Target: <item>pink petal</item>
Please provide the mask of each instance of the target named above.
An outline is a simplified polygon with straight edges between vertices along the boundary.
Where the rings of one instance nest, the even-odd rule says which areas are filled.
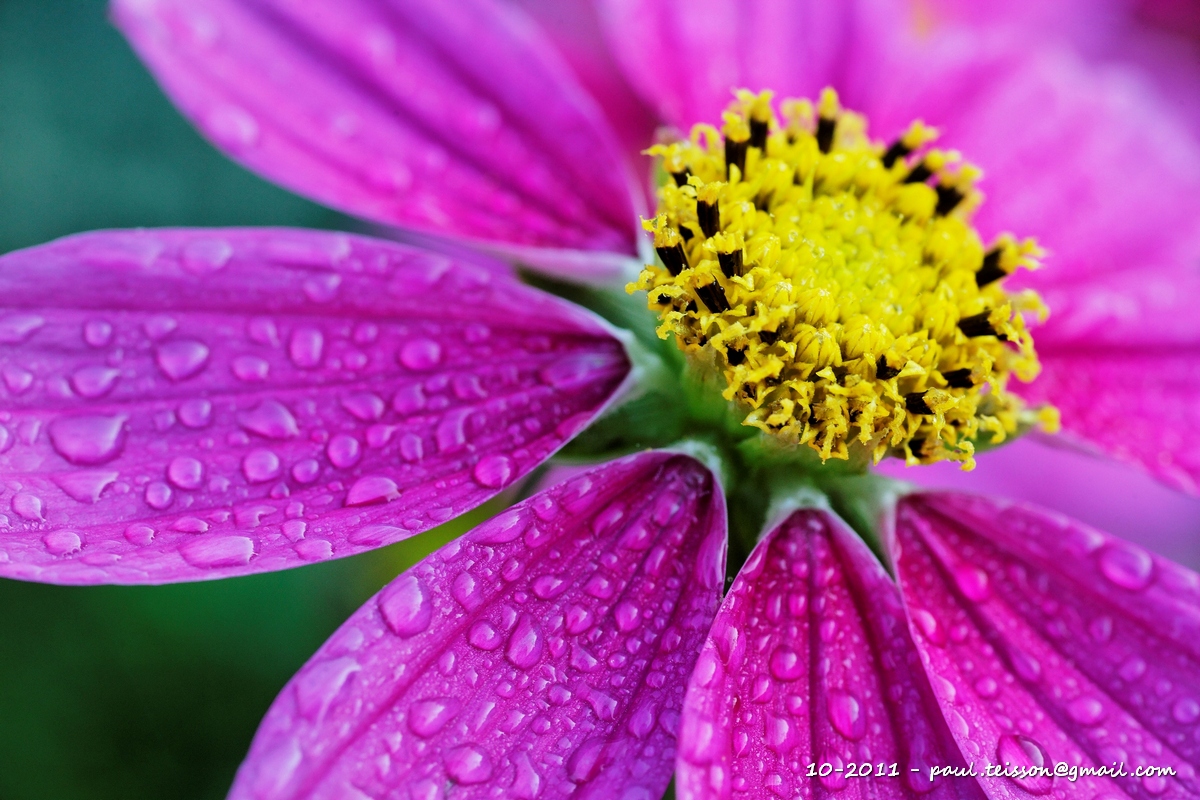
[[[490,271],[394,244],[360,237],[304,231],[230,229],[87,233],[0,259],[0,575],[52,582],[158,583],[267,571],[369,550],[430,528],[485,501],[532,470],[602,408],[630,369],[621,345],[587,313]]]
[[[931,781],[930,767],[964,767],[925,678],[904,622],[904,613],[897,588],[862,542],[827,511],[799,510],[764,537],[736,579],[717,616],[690,683],[681,724],[677,788],[680,799],[801,797],[904,798],[927,794],[934,798],[982,798],[974,781],[941,777]]]
[[[906,8],[889,0],[849,0],[835,3],[803,0],[599,0],[609,27],[609,43],[628,80],[667,121],[683,127],[698,122],[717,123],[735,88],[773,89],[781,96],[816,96],[825,85],[836,85],[850,103],[870,92],[892,37],[904,27]]]
[[[1036,337],[1044,371],[1034,385],[1013,387],[1035,402],[1051,402],[1062,411],[1063,425],[1069,435],[1118,458],[1141,465],[1153,475],[1176,488],[1196,494],[1200,471],[1200,358],[1200,321],[1193,308],[1200,297],[1200,274],[1189,268],[1151,268],[1093,276],[1087,283],[1052,285],[1044,296],[1055,312]]]
[[[650,452],[613,462],[532,497],[441,550],[398,578],[350,618],[284,689],[266,715],[233,788],[231,798],[433,797],[476,798],[659,798],[670,778],[676,727],[687,678],[719,601],[724,571],[725,509],[711,474],[688,457]]]
[[[517,9],[491,1],[380,3],[356,0],[295,3],[179,0],[114,0],[113,17],[181,109],[216,144],[244,165],[283,185],[335,207],[380,222],[507,245],[635,253],[636,216],[620,151],[602,114],[540,32]]]
[[[1200,576],[1109,535],[1038,509],[963,495],[935,493],[909,496],[900,502],[897,514],[894,557],[911,628],[948,723],[969,762],[1093,766],[1124,762],[1129,778],[1033,776],[982,778],[991,797],[1195,797],[1200,788],[1194,769],[1200,765],[1200,582]],[[1177,776],[1132,777],[1137,766],[1171,767]]]

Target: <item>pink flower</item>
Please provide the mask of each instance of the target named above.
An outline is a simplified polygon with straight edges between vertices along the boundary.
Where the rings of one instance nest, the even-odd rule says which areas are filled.
[[[1188,492],[1200,477],[1195,299],[1200,296],[1200,145],[1172,114],[1123,77],[1095,71],[1067,51],[1022,46],[1005,33],[962,27],[910,38],[911,8],[884,0],[840,4],[673,0],[607,0],[599,6],[610,48],[587,36],[587,8],[533,6],[546,28],[512,6],[480,0],[443,3],[120,0],[114,17],[180,107],[232,157],[291,188],[372,221],[417,232],[433,250],[346,234],[288,230],[179,230],[88,233],[0,258],[0,509],[0,576],[63,583],[156,583],[249,574],[362,552],[424,531],[512,487],[608,410],[607,424],[574,448],[608,454],[645,433],[667,446],[617,458],[534,494],[399,576],[346,622],[284,689],[266,716],[234,785],[232,797],[659,797],[674,772],[681,797],[863,796],[902,797],[1185,797],[1200,794],[1200,577],[1130,543],[1038,508],[952,492],[904,491],[886,479],[811,468],[794,476],[821,487],[781,493],[756,545],[765,487],[794,477],[746,457],[709,418],[684,415],[679,381],[657,389],[648,371],[665,358],[583,308],[521,283],[486,253],[573,281],[611,285],[640,268],[637,216],[647,209],[650,119],[681,126],[717,118],[734,86],[769,86],[783,96],[813,96],[827,84],[888,135],[921,116],[988,171],[988,198],[975,223],[987,241],[1006,229],[1034,235],[1054,253],[1050,267],[1026,278],[1055,312],[1036,335],[1044,373],[1022,392],[1061,407],[1065,438],[1127,461]],[[565,289],[616,319],[627,312],[605,290]],[[727,488],[735,559],[748,555],[725,596]],[[693,441],[675,444],[684,434],[714,442],[727,474]],[[621,431],[629,407],[662,426]],[[838,515],[870,535],[891,573]]]

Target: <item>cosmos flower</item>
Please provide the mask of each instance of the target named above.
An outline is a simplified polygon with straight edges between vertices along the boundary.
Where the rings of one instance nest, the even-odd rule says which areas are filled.
[[[674,773],[679,796],[1189,797],[1200,793],[1200,577],[1132,544],[1036,507],[963,494],[911,491],[865,470],[876,458],[973,463],[977,445],[1002,445],[1059,409],[1065,437],[1136,464],[1189,492],[1199,475],[1194,324],[1200,164],[1192,136],[1137,88],[1055,52],[1015,48],[1011,38],[966,28],[910,39],[908,9],[884,1],[834,5],[610,0],[602,5],[611,51],[562,48],[577,7],[539,24],[513,7],[491,3],[122,0],[114,17],[182,110],[235,159],[295,190],[370,220],[440,238],[435,250],[339,233],[270,229],[104,232],[77,236],[0,258],[0,370],[7,394],[0,418],[0,575],[60,583],[152,583],[242,575],[353,554],[415,535],[497,496],[560,450],[603,463],[536,492],[398,577],[346,622],[284,689],[264,720],[231,792],[233,797],[659,797]],[[606,58],[617,63],[659,120],[695,133],[655,138]],[[523,285],[506,266],[445,244],[447,239],[567,281]],[[654,214],[631,141],[658,157]],[[1054,313],[1030,333],[1043,301]]]

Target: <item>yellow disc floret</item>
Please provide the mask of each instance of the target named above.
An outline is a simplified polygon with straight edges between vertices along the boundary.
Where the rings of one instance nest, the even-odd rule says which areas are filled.
[[[1045,308],[1033,292],[1007,293],[1003,280],[1018,267],[1034,268],[1041,253],[1034,241],[1002,236],[985,248],[969,217],[983,199],[974,185],[982,173],[954,152],[929,148],[937,133],[918,121],[888,147],[870,141],[863,117],[840,109],[837,95],[827,88],[817,104],[795,99],[782,103],[782,124],[772,108],[771,93],[740,92],[724,115],[721,129],[697,124],[688,140],[651,147],[669,178],[660,189],[657,216],[643,225],[652,233],[661,264],[647,266],[629,290],[644,290],[661,318],[660,337],[672,335],[700,368],[720,371],[728,384],[723,396],[746,410],[745,423],[817,451],[822,459],[848,458],[855,443],[877,461],[890,452],[917,464],[950,459],[972,467],[975,440],[998,443],[1034,417],[1006,387],[1010,378],[1032,381],[1040,366],[1023,315],[1045,316]]]

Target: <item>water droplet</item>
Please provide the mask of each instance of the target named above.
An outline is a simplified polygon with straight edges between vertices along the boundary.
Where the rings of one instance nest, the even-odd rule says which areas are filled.
[[[212,405],[210,401],[205,399],[190,399],[180,405],[177,415],[180,422],[186,427],[193,429],[199,429],[205,427],[211,423],[212,411]]]
[[[359,441],[353,436],[346,434],[336,434],[329,441],[326,448],[327,455],[333,465],[339,468],[349,468],[356,464],[361,458],[361,447]]]
[[[1015,673],[1023,680],[1029,683],[1035,683],[1040,680],[1042,673],[1042,667],[1038,660],[1011,643],[1008,648],[1009,659]]]
[[[438,424],[435,432],[439,453],[448,454],[461,450],[466,444],[466,424],[472,412],[470,408],[454,410],[446,414]]]
[[[597,737],[588,740],[575,749],[568,758],[566,765],[568,778],[573,782],[582,784],[590,781],[598,775],[603,764],[602,756],[606,745],[606,740],[602,737]]]
[[[983,698],[988,699],[994,697],[998,693],[999,687],[996,681],[990,677],[982,677],[975,682],[974,686],[977,693]]]
[[[214,568],[246,565],[254,555],[254,541],[248,537],[212,534],[195,538],[185,543],[179,550],[185,560],[193,566],[201,568]]]
[[[503,642],[503,637],[491,624],[485,621],[479,621],[472,626],[468,636],[469,643],[480,650],[492,651],[498,648]]]
[[[332,301],[337,295],[342,279],[340,274],[331,271],[308,278],[304,283],[302,288],[305,294],[312,302],[322,304]],[[319,254],[318,256],[325,264],[331,259],[329,254]]]
[[[299,431],[295,417],[282,403],[274,400],[263,400],[256,408],[237,414],[237,421],[243,428],[262,437],[278,440],[288,439],[297,436]]]
[[[408,727],[419,736],[426,738],[432,737],[441,731],[457,712],[459,708],[458,702],[449,698],[437,698],[418,701],[410,706],[408,714]]]
[[[1200,704],[1194,699],[1190,697],[1185,697],[1178,700],[1173,706],[1172,711],[1172,715],[1175,721],[1181,724],[1191,724],[1200,719]]]
[[[193,274],[202,275],[215,272],[225,267],[233,254],[233,248],[228,242],[217,239],[205,239],[201,238],[190,241],[183,246],[181,253],[181,261],[183,268]]]
[[[806,672],[805,665],[796,652],[785,646],[780,645],[776,648],[770,658],[769,667],[771,674],[779,680],[790,681],[795,680],[803,676]]]
[[[143,523],[135,523],[130,525],[125,529],[124,535],[127,541],[136,546],[143,547],[148,545],[152,542],[156,532],[154,528]]]
[[[1107,616],[1101,616],[1093,620],[1089,625],[1089,632],[1094,641],[1101,643],[1109,641],[1112,635],[1113,627],[1113,622],[1111,618]]]
[[[975,565],[965,564],[955,569],[953,573],[956,585],[965,597],[974,602],[981,602],[987,599],[991,593],[987,573]]]
[[[1103,704],[1097,698],[1084,696],[1075,699],[1068,704],[1067,711],[1071,718],[1082,725],[1094,725],[1103,718],[1105,711]]]
[[[460,784],[469,785],[481,783],[491,777],[493,767],[490,760],[482,750],[472,745],[462,745],[453,748],[446,752],[444,759],[446,770],[450,778]]]
[[[160,314],[151,316],[143,323],[142,327],[147,337],[154,341],[158,341],[168,335],[176,329],[178,324],[175,319],[167,315]]]
[[[204,344],[195,340],[176,340],[158,345],[156,349],[156,362],[161,371],[173,381],[182,381],[199,374],[207,364],[210,354],[209,348]]]
[[[1135,681],[1144,675],[1148,664],[1142,659],[1135,656],[1130,658],[1122,664],[1118,671],[1121,678],[1129,682]]]
[[[27,313],[17,313],[0,318],[0,344],[19,344],[24,342],[45,324],[45,319],[37,314]]]
[[[946,641],[945,633],[935,617],[930,613],[922,609],[916,609],[911,612],[911,620],[925,637],[933,644],[944,647]]]
[[[94,319],[86,322],[83,327],[83,336],[84,340],[89,346],[97,348],[105,347],[110,343],[113,333],[113,328],[111,324],[102,319]]]
[[[1121,588],[1132,591],[1139,591],[1146,588],[1152,581],[1154,574],[1154,561],[1147,552],[1127,542],[1113,541],[1101,548],[1099,555],[1099,564],[1102,574],[1113,584]]]
[[[255,343],[274,347],[278,346],[279,342],[278,328],[271,318],[258,316],[251,318],[247,324],[247,337]]]
[[[269,374],[270,365],[266,360],[257,356],[243,355],[235,358],[231,364],[231,370],[237,379],[247,382],[260,382],[265,380]]]
[[[42,498],[29,492],[22,491],[15,494],[11,501],[11,509],[22,519],[33,522],[44,522],[43,511],[44,506]]]
[[[49,434],[52,446],[67,461],[79,465],[94,465],[107,462],[117,457],[124,446],[126,417],[122,415],[106,416],[93,416],[65,417],[53,420],[49,426]]]
[[[414,371],[427,371],[433,369],[441,362],[442,354],[442,347],[435,341],[423,338],[410,341],[402,346],[399,355],[399,360],[402,365]]]
[[[612,366],[612,357],[605,354],[586,353],[569,355],[542,369],[539,374],[542,381],[557,390],[569,392],[591,385],[602,375],[604,370]]]
[[[539,661],[543,653],[544,645],[539,626],[530,614],[522,614],[518,620],[516,627],[511,636],[506,654],[510,662],[522,669],[530,669]]]
[[[394,411],[403,416],[407,416],[423,409],[427,403],[421,384],[411,384],[398,389],[393,398],[392,405]]]
[[[71,498],[82,503],[96,503],[102,492],[117,479],[118,473],[113,471],[93,470],[75,470],[53,476],[54,482]],[[0,446],[0,453],[4,448]]]
[[[628,601],[623,601],[617,605],[614,612],[614,616],[619,630],[626,633],[631,631],[638,626],[640,619],[640,612],[637,606]]]
[[[473,474],[475,478],[481,485],[491,488],[500,488],[508,484],[514,474],[514,465],[511,459],[504,455],[495,454],[482,457],[474,467]]]
[[[242,470],[247,480],[251,483],[262,483],[278,477],[281,472],[281,464],[278,455],[272,451],[264,448],[259,448],[249,452],[244,458],[242,464]]]
[[[400,493],[397,484],[392,480],[384,476],[371,475],[358,478],[349,490],[345,502],[346,506],[358,506],[392,501],[399,497]]]
[[[1015,768],[1045,767],[1050,765],[1050,760],[1042,746],[1031,738],[1021,735],[1006,734],[1001,736],[998,743],[996,757],[999,764],[1008,764]],[[1053,777],[1044,775],[1032,775],[1021,777],[1006,776],[1013,783],[1033,795],[1046,795],[1052,790]]]
[[[17,395],[21,394],[27,390],[32,385],[34,378],[32,373],[22,368],[10,364],[4,366],[1,371],[5,385],[12,394]]]
[[[299,461],[292,468],[291,473],[293,478],[298,482],[302,484],[307,484],[316,480],[320,473],[320,463],[312,458]]]
[[[256,119],[248,112],[237,106],[225,104],[211,109],[202,117],[202,127],[216,142],[226,148],[236,151],[241,151],[252,147],[257,144],[260,136],[260,128]]]
[[[100,397],[111,391],[120,376],[120,371],[116,369],[99,365],[81,367],[72,374],[70,381],[73,390],[82,397],[91,399]]]
[[[342,406],[350,414],[357,419],[364,422],[372,422],[378,420],[382,415],[385,408],[384,401],[377,395],[367,392],[363,392],[350,395],[342,400]]]
[[[320,330],[312,327],[302,327],[294,330],[291,336],[289,344],[289,357],[296,366],[303,369],[311,369],[320,365],[324,346],[324,336]]]
[[[201,487],[203,480],[203,465],[199,460],[186,456],[178,456],[171,461],[167,470],[167,477],[177,487],[187,490],[194,490]]]
[[[170,487],[166,483],[159,481],[155,481],[147,484],[144,494],[145,502],[151,507],[158,510],[162,510],[170,506],[173,500],[173,493]]]
[[[407,638],[425,631],[429,626],[432,619],[432,605],[429,592],[421,579],[413,575],[405,574],[395,580],[381,592],[378,603],[382,615],[389,628],[398,636]]]
[[[859,700],[850,693],[839,691],[832,691],[827,697],[827,710],[830,721],[836,730],[849,740],[856,741],[862,738],[866,730],[866,720]]]
[[[46,533],[42,538],[43,545],[50,554],[57,556],[62,556],[79,552],[82,548],[82,540],[78,533],[68,530],[59,530]]]

